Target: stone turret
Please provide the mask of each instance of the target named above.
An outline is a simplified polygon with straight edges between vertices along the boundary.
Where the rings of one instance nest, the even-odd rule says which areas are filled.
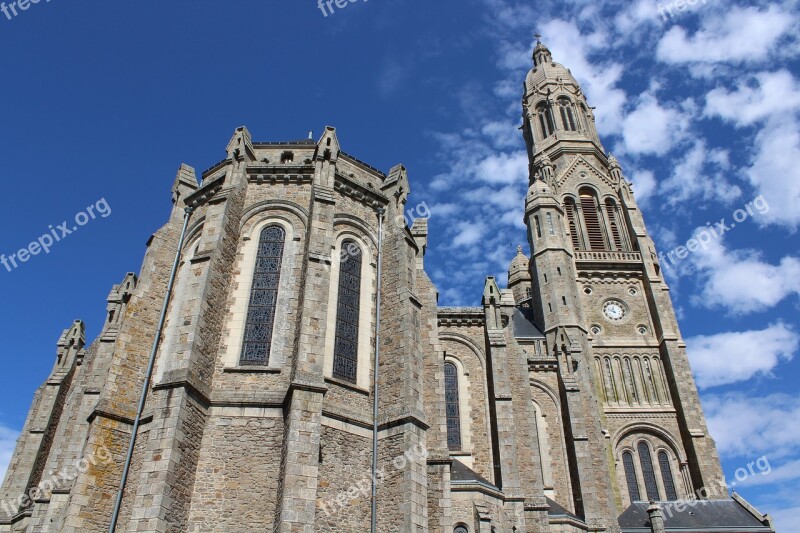
[[[516,255],[512,260],[509,268],[508,277],[508,289],[512,290],[515,302],[519,305],[531,298],[532,291],[531,278],[529,267],[529,259],[523,252],[522,246],[518,246]]]

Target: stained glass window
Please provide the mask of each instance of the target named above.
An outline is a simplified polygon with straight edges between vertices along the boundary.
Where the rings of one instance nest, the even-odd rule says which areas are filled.
[[[669,501],[674,501],[678,500],[668,455],[665,451],[661,451],[658,455],[666,496]]]
[[[451,450],[460,450],[462,446],[461,439],[460,411],[459,400],[458,371],[456,365],[449,362],[445,364],[445,390],[448,448]]]
[[[658,501],[661,499],[657,484],[650,450],[647,444],[642,441],[638,446],[638,448],[644,481],[648,500],[653,500]]]
[[[469,533],[467,528],[466,527],[462,525],[455,526],[454,533]]]
[[[279,226],[268,226],[261,232],[251,290],[240,363],[243,366],[268,365],[271,347],[271,340],[274,327],[277,299],[285,236],[285,231]]]
[[[639,487],[634,465],[633,456],[630,452],[624,452],[622,458],[628,490],[631,502],[641,501]]]
[[[343,379],[355,383],[357,376],[357,364],[360,308],[362,255],[361,249],[353,240],[347,240],[342,242],[342,252],[340,256],[339,283],[334,356],[333,377]]]

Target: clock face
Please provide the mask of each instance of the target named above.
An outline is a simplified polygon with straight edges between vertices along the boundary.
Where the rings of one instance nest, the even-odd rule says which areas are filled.
[[[625,315],[625,310],[622,304],[614,301],[610,301],[605,304],[603,310],[605,315],[611,320],[617,321],[622,319]]]

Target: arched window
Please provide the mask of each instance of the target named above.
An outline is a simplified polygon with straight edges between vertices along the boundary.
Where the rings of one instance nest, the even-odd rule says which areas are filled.
[[[445,390],[448,448],[451,450],[460,450],[462,446],[461,437],[460,411],[459,400],[458,370],[455,364],[448,362],[444,365],[445,375]]]
[[[579,223],[580,223],[575,203],[572,198],[567,198],[565,202],[567,217],[571,239],[574,249],[577,250],[582,249]]]
[[[576,131],[577,129],[573,110],[572,103],[569,99],[562,97],[558,101],[562,122],[566,131]]]
[[[454,530],[454,533],[469,533],[467,527],[462,524],[458,525],[457,525]]]
[[[658,501],[661,499],[657,485],[653,463],[649,447],[645,442],[640,442],[638,446],[639,456],[648,500],[653,500]]]
[[[553,115],[550,106],[544,102],[543,102],[538,105],[536,109],[539,119],[541,129],[542,137],[545,138],[549,137],[555,130]]]
[[[589,189],[582,189],[580,192],[580,202],[585,226],[588,237],[591,250],[606,250],[606,245],[605,238],[601,223],[599,208],[595,194]]]
[[[662,476],[662,480],[668,501],[674,501],[678,500],[668,454],[664,451],[659,451],[658,456]]]
[[[339,277],[333,368],[333,377],[341,379],[355,383],[357,378],[357,364],[360,308],[361,286],[362,249],[352,240],[346,240],[342,242]]]
[[[535,226],[537,238],[541,238],[542,235],[540,221],[540,220],[538,215],[534,216]]]
[[[638,482],[636,475],[632,453],[627,451],[623,453],[623,463],[625,474],[630,500],[632,502],[641,501],[641,499]]]
[[[281,265],[285,239],[285,231],[281,226],[268,226],[261,232],[255,265],[240,361],[240,366],[268,365],[275,319]]]
[[[610,198],[605,201],[607,218],[611,232],[612,247],[613,246],[615,250],[623,250],[624,247],[620,225],[617,214],[617,208],[615,202]]]

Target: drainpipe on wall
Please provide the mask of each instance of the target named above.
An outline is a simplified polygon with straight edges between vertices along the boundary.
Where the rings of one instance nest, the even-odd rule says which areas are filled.
[[[377,277],[377,290],[376,313],[374,366],[373,384],[374,388],[373,423],[372,480],[371,509],[371,533],[377,533],[377,480],[378,458],[378,430],[379,422],[378,418],[379,404],[379,363],[380,341],[381,307],[382,261],[383,227],[385,208],[378,208],[379,225],[378,242]]]
[[[193,211],[192,207],[186,207],[184,211],[184,222],[169,281],[161,312],[160,318],[152,348],[136,416],[134,422],[128,451],[109,529],[109,533],[114,533],[119,516],[124,492],[129,474],[137,436],[153,372],[156,355],[161,340],[168,307],[178,269],[189,220]]]

